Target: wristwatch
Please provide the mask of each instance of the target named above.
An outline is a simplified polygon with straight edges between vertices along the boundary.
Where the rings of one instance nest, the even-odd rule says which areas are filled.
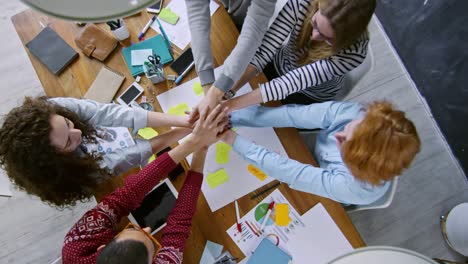
[[[230,99],[237,93],[231,90],[230,90],[226,92],[225,92],[223,96],[223,99],[226,100]]]

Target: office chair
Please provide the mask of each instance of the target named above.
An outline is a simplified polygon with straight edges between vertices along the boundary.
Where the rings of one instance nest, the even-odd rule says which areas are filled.
[[[376,209],[380,209],[387,208],[391,203],[395,195],[398,181],[398,177],[394,177],[392,181],[391,180],[391,185],[385,194],[381,198],[374,202],[370,204],[366,205],[353,205],[352,207],[346,208],[345,206],[345,210],[349,213],[363,210]]]

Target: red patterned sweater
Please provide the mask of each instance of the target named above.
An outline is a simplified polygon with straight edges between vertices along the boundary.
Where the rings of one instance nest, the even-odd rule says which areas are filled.
[[[126,177],[124,185],[105,198],[94,208],[85,213],[81,219],[74,225],[65,237],[62,253],[62,263],[78,263],[87,264],[96,263],[96,259],[99,253],[96,249],[101,245],[109,243],[118,232],[115,228],[118,222],[132,211],[139,207],[146,194],[166,176],[176,165],[170,156],[165,153],[149,164],[137,174]],[[182,263],[182,259],[185,243],[190,231],[192,218],[195,212],[197,199],[200,191],[203,175],[197,172],[189,171],[176,203],[167,220],[167,224],[164,229],[161,243],[162,249],[154,259],[152,263]]]

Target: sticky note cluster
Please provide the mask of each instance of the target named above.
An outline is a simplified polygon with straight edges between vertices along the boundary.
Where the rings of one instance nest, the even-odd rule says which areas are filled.
[[[261,181],[264,181],[267,177],[267,175],[262,171],[258,168],[251,164],[250,163],[247,167],[247,169],[250,173],[256,177]]]
[[[215,145],[216,151],[216,162],[220,164],[225,164],[229,162],[229,152],[230,152],[232,148],[230,145],[223,142],[219,142]]]
[[[276,214],[275,221],[276,225],[281,226],[287,226],[291,220],[289,217],[289,209],[288,204],[276,204],[275,207],[275,216]]]
[[[204,95],[203,94],[203,88],[200,82],[194,82],[192,89],[193,89],[194,93],[198,96]]]
[[[169,108],[168,113],[171,114],[180,116],[184,116],[185,115],[185,111],[189,111],[190,109],[186,103],[181,103],[181,104],[174,106],[173,106]]]
[[[167,7],[163,8],[162,8],[158,17],[162,20],[168,23],[173,25],[176,24],[179,18],[179,16]]]
[[[213,189],[226,182],[229,180],[229,177],[225,169],[221,169],[217,171],[212,173],[208,173],[208,175],[206,178],[207,182],[209,187]]]

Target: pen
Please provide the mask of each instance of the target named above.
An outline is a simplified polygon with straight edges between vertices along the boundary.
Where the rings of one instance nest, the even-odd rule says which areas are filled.
[[[175,81],[175,83],[176,85],[180,83],[180,82],[184,77],[190,70],[194,65],[195,62],[193,61],[181,75],[179,75]]]
[[[173,53],[171,44],[168,37],[165,32],[159,20],[160,19],[156,19],[157,22],[159,26],[161,32],[165,41],[172,56],[173,56]]]
[[[140,42],[143,37],[145,33],[148,29],[152,23],[153,23],[156,18],[156,16],[153,16],[142,30],[139,34],[138,36],[138,40],[140,40]]]
[[[264,226],[265,228],[266,223],[268,220],[272,211],[273,207],[275,203],[273,200],[269,205],[268,208],[267,212],[264,219],[260,229],[261,229],[262,233],[264,230]]]
[[[235,203],[236,219],[237,228],[240,233],[242,232],[242,230],[240,222],[240,218],[238,204],[236,199]]]

